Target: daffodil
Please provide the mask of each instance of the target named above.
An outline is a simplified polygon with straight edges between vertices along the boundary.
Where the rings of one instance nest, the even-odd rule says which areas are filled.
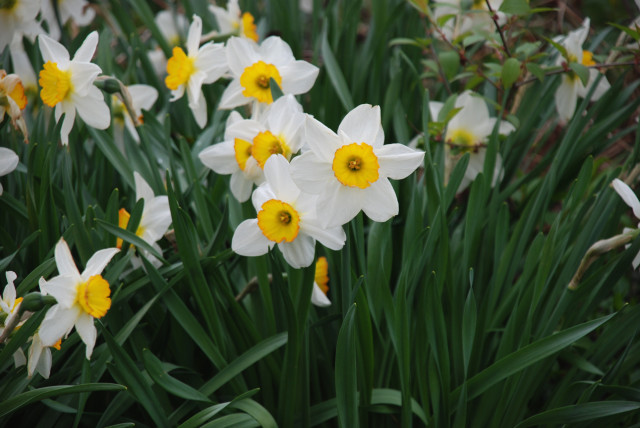
[[[171,214],[169,206],[168,197],[164,195],[156,196],[151,188],[138,172],[134,172],[134,178],[136,189],[136,200],[144,199],[144,206],[139,225],[135,233],[136,235],[149,244],[160,253],[163,252],[157,243],[164,235],[168,229],[172,221]],[[119,212],[119,227],[126,229],[131,215],[123,208]],[[139,249],[145,257],[149,260],[156,266],[160,266],[161,262],[155,257],[147,251],[143,249]],[[117,248],[122,248],[123,242],[119,237],[117,243]],[[139,260],[134,259],[134,266],[142,265]]]
[[[18,298],[16,296],[16,290],[14,284],[14,282],[17,277],[14,271],[7,271],[5,275],[7,282],[3,290],[2,299],[0,299],[0,336],[4,331],[5,326],[9,325],[18,314],[20,305],[23,299],[22,297]]]
[[[586,87],[576,73],[572,71],[563,74],[561,78],[561,83],[555,93],[556,109],[560,117],[561,121],[566,122],[571,119],[575,111],[578,97],[584,98],[590,90],[597,78],[599,74],[598,70],[594,68],[589,68],[589,77]],[[581,27],[569,33],[562,43],[567,52],[569,58],[559,57],[557,61],[557,65],[562,65],[566,61],[578,63],[587,66],[591,66],[596,65],[591,52],[582,49],[582,46],[587,38],[590,26],[590,19],[586,18],[582,23]],[[590,100],[598,100],[611,86],[604,75],[599,81]]]
[[[338,250],[342,248],[347,238],[341,226],[328,228],[321,225],[316,210],[316,197],[302,192],[291,178],[288,161],[281,155],[274,155],[267,160],[264,170],[266,182],[254,191],[252,201],[257,213],[257,218],[246,220],[238,226],[232,239],[232,248],[236,253],[246,256],[258,256],[266,253],[277,244],[288,264],[295,268],[305,267],[313,264],[316,240],[332,250]]]
[[[0,70],[0,123],[7,112],[14,127],[23,133],[25,142],[28,142],[28,130],[22,112],[27,104],[27,99],[22,81],[18,75],[14,74],[7,75],[4,70]]]
[[[67,21],[72,20],[77,26],[87,26],[92,22],[95,16],[95,11],[86,0],[42,0],[42,19],[46,22],[49,29],[49,36],[58,40],[61,32],[55,12],[53,2],[56,2],[61,25],[64,25]]]
[[[323,223],[327,226],[338,226],[346,223],[356,216],[361,209],[372,220],[380,222],[386,221],[398,213],[399,207],[396,195],[389,179],[401,179],[406,177],[418,168],[423,160],[424,153],[400,144],[392,144],[384,145],[384,132],[382,128],[379,107],[363,104],[348,113],[339,126],[337,135],[313,117],[306,117],[306,142],[309,150],[292,160],[291,165],[292,176],[297,184],[303,191],[319,195],[318,205],[322,210]]]
[[[326,295],[329,289],[328,284],[329,279],[328,274],[328,263],[326,257],[319,257],[316,264],[315,276],[311,298],[312,305],[313,304],[320,307],[326,307],[331,305],[331,302]]]
[[[194,15],[189,31],[187,41],[187,55],[179,46],[173,47],[173,56],[167,61],[167,69],[168,75],[165,80],[166,85],[172,92],[171,102],[181,98],[186,89],[190,107],[198,124],[201,128],[206,125],[207,119],[206,101],[202,92],[202,84],[209,84],[214,82],[224,75],[227,70],[226,59],[224,55],[224,46],[220,44],[208,43],[200,47],[199,45],[202,32],[202,22],[200,16]]]
[[[39,83],[42,88],[40,95],[44,103],[51,107],[55,107],[55,116],[57,122],[64,113],[65,115],[61,130],[61,140],[64,145],[68,144],[68,137],[75,119],[76,111],[87,125],[99,129],[105,129],[109,126],[111,116],[101,91],[93,85],[95,78],[102,72],[98,65],[90,63],[98,43],[98,33],[94,31],[88,35],[71,60],[68,52],[64,46],[45,35],[41,34],[38,38],[40,50],[44,61],[44,66],[39,75]]]
[[[479,97],[468,91],[466,91],[456,98],[455,107],[460,109],[448,123],[444,138],[447,145],[448,159],[456,159],[466,152],[470,153],[469,163],[463,179],[457,192],[466,189],[479,173],[483,171],[486,152],[486,143],[493,130],[497,119],[490,117],[486,103]],[[512,124],[506,121],[500,121],[498,133],[502,135],[506,135],[516,130]],[[494,185],[502,174],[502,159],[498,153],[496,160],[493,178]],[[435,102],[430,102],[430,111],[432,120],[436,122],[443,103]]]
[[[60,239],[55,248],[55,259],[59,275],[47,281],[41,281],[41,289],[46,293],[54,297],[58,301],[47,312],[39,330],[39,335],[43,346],[49,347],[53,346],[62,338],[69,334],[74,326],[86,346],[86,359],[90,358],[96,341],[97,333],[94,323],[94,319],[103,317],[111,307],[110,291],[110,285],[101,275],[102,271],[119,250],[115,248],[99,250],[89,260],[84,271],[79,273],[65,239]]]
[[[302,108],[293,95],[286,95],[267,107],[263,112],[254,119],[236,120],[227,123],[227,127],[225,131],[225,141],[207,148],[201,152],[199,156],[203,164],[220,174],[232,174],[231,183],[232,194],[241,202],[247,201],[251,193],[252,184],[261,184],[263,177],[261,170],[269,157],[274,154],[282,154],[288,161],[293,154],[297,153],[303,144],[302,128],[305,118]],[[233,115],[229,119],[239,117]]]
[[[0,147],[0,177],[8,174],[14,170],[17,167],[19,160],[18,156],[11,150],[7,148]],[[0,195],[2,195],[3,189],[2,185],[0,183]]]
[[[21,39],[23,34],[34,36],[41,30],[36,21],[36,17],[40,11],[40,0],[5,0],[0,3],[0,52],[2,52],[7,45],[11,43],[14,38]]]
[[[614,189],[628,206],[631,208],[635,217],[640,220],[640,201],[631,188],[627,184],[620,180],[616,178],[611,184]],[[634,269],[637,269],[640,264],[640,251],[632,261],[632,265]],[[629,228],[624,228],[623,233],[632,232],[635,229]],[[640,228],[640,223],[638,223],[638,228]]]
[[[210,5],[209,9],[214,15],[218,24],[219,30],[221,34],[232,34],[247,38],[257,42],[259,39],[254,22],[254,18],[252,14],[248,12],[242,13],[239,7],[238,0],[228,0],[226,9],[215,5]]]
[[[139,122],[143,122],[142,110],[150,110],[158,97],[158,90],[151,86],[142,84],[134,84],[126,87],[129,93],[131,99],[131,103],[135,114]],[[140,139],[132,119],[124,104],[119,97],[112,95],[112,108],[114,115],[114,122],[119,126],[120,130],[125,126],[137,143]]]
[[[270,87],[271,78],[276,82],[284,94],[301,94],[307,92],[313,85],[320,69],[302,60],[295,60],[289,45],[277,36],[271,36],[258,45],[252,41],[244,38],[233,37],[228,40],[226,50],[227,59],[233,79],[222,95],[219,108],[224,109],[231,109],[255,101],[268,104],[274,102]]]
[[[167,10],[163,10],[158,13],[154,20],[163,37],[170,46],[176,46],[180,44],[182,34],[187,34],[189,23],[185,16],[182,14]],[[163,78],[166,74],[167,59],[162,49],[158,45],[156,48],[149,50],[147,54],[157,76]]]
[[[41,338],[38,330],[32,337],[28,355],[27,372],[29,377],[32,377],[35,372],[38,372],[43,378],[47,379],[49,378],[52,364],[52,360],[51,347],[60,350],[62,338],[57,341],[57,342],[50,346],[45,346]]]

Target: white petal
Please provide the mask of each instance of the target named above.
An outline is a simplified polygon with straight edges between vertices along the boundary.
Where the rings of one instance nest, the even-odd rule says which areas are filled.
[[[16,292],[14,282],[17,277],[14,271],[7,271],[5,275],[6,276],[7,284],[4,289],[3,296],[3,300],[11,306],[14,304],[16,297]]]
[[[80,274],[76,266],[67,243],[62,237],[56,245],[54,253],[56,263],[58,271],[61,275],[72,276],[70,277],[80,278]]]
[[[150,110],[157,99],[159,94],[157,89],[151,86],[143,84],[135,84],[127,87],[128,91],[131,96],[133,106],[136,111],[136,114],[140,115],[142,110]]]
[[[228,39],[226,46],[226,57],[229,68],[234,75],[234,76],[239,77],[244,72],[245,68],[260,60],[255,43],[246,39],[237,37],[232,37]]]
[[[231,176],[230,183],[230,188],[233,195],[239,202],[245,202],[250,198],[253,187],[253,181],[248,179],[245,175],[241,170],[237,169]]]
[[[264,40],[260,45],[259,52],[263,57],[266,63],[275,65],[278,69],[285,65],[295,61],[295,58],[289,45],[278,36],[271,36]]]
[[[220,44],[207,43],[207,44],[201,47],[194,65],[196,68],[205,73],[205,78],[203,82],[208,84],[216,81],[228,72],[229,68],[227,62],[224,45]]]
[[[296,153],[299,147],[292,147],[292,143],[297,143],[291,139],[297,139],[297,134],[306,120],[306,116],[302,113],[302,107],[297,101],[293,95],[288,94],[275,101],[269,108],[267,115],[267,121],[269,130],[275,135],[283,135],[292,152]]]
[[[325,227],[335,227],[345,224],[355,217],[362,208],[364,193],[362,189],[345,186],[336,181],[327,185],[327,190],[318,198],[318,209],[317,216],[321,223]]]
[[[319,72],[319,68],[305,61],[299,60],[279,67],[278,70],[282,78],[282,91],[286,94],[303,94],[309,91],[313,86],[317,78]]]
[[[204,165],[219,174],[231,174],[240,171],[239,166],[235,157],[234,141],[225,141],[206,148],[199,153],[198,157]]]
[[[314,262],[315,246],[315,240],[309,236],[299,233],[297,237],[291,242],[287,242],[279,243],[278,246],[288,264],[295,268],[301,268],[310,266]]]
[[[86,313],[82,313],[76,320],[75,325],[77,331],[83,341],[86,345],[86,358],[90,359],[92,353],[94,348],[97,336],[97,331],[95,326],[93,317]]]
[[[44,346],[52,346],[69,333],[73,327],[80,313],[81,309],[75,305],[70,308],[64,308],[57,303],[48,310],[38,332]]]
[[[34,374],[42,353],[44,347],[38,333],[33,336],[31,345],[29,351],[29,359],[27,367],[28,375],[30,378]]]
[[[240,84],[239,79],[232,80],[223,93],[218,108],[221,109],[232,109],[239,106],[244,105],[250,102],[249,98],[243,95],[244,88]]]
[[[141,175],[136,171],[134,171],[134,179],[136,194],[136,201],[143,199],[145,200],[145,205],[147,205],[151,200],[155,198],[155,194],[151,188]]]
[[[18,350],[13,354],[14,364],[16,368],[24,365],[28,362],[27,361],[26,357],[22,348],[18,348]]]
[[[270,156],[265,163],[264,170],[266,181],[269,183],[278,199],[290,203],[294,201],[298,198],[300,191],[293,181],[291,175],[289,168],[289,163],[284,156],[278,154]]]
[[[577,89],[578,96],[583,98],[586,97],[591,88],[600,74],[599,70],[593,69],[589,69],[589,78],[588,83],[586,87],[582,84],[578,85],[578,91]],[[606,91],[610,88],[609,82],[604,75],[599,81],[592,95],[591,100],[595,101],[602,97]]]
[[[63,145],[68,145],[69,141],[69,135],[73,126],[75,119],[76,114],[76,110],[74,104],[64,101],[56,105],[56,116],[60,117],[63,113],[65,114],[61,128],[61,141]],[[60,113],[58,116],[58,111]]]
[[[399,208],[398,201],[391,183],[385,178],[380,178],[365,190],[365,195],[363,198],[363,212],[371,219],[378,222],[384,222],[388,220],[399,213]]]
[[[277,199],[277,198],[273,191],[271,187],[268,183],[264,183],[255,190],[252,195],[252,203],[256,211],[256,212],[260,211],[263,204],[268,201],[272,199]]]
[[[298,187],[302,190],[309,193],[316,194],[323,193],[326,188],[327,181],[336,181],[332,168],[332,163],[320,160],[314,152],[308,151],[299,156],[295,157],[291,162],[290,167],[291,176]]]
[[[0,147],[0,176],[3,176],[13,171],[17,166],[19,162],[19,158],[16,153],[9,149],[8,148]]]
[[[612,181],[612,186],[614,189],[620,196],[623,200],[633,211],[635,217],[640,219],[640,202],[638,198],[633,191],[627,184],[617,178]]]
[[[70,308],[75,302],[77,294],[76,287],[83,280],[79,277],[74,275],[61,275],[54,277],[47,281],[42,283],[41,288],[46,294],[54,297],[59,304],[66,308]]]
[[[433,101],[435,102],[429,102],[430,120],[432,122],[437,122],[438,120],[439,114],[444,104],[441,102],[437,102]]]
[[[108,264],[111,260],[115,254],[117,254],[120,250],[116,248],[108,248],[97,251],[88,261],[85,269],[82,273],[82,277],[86,282],[90,277],[101,274],[104,269]]]
[[[209,5],[209,9],[214,15],[218,24],[218,29],[221,34],[227,34],[233,32],[233,25],[232,27],[233,20],[231,14],[227,12],[227,10],[221,7],[213,5]]]
[[[52,364],[52,357],[50,347],[46,347],[41,350],[41,354],[37,360],[37,364],[35,369],[44,379],[48,379],[50,375],[50,372]]]
[[[634,258],[632,262],[632,265],[634,269],[637,269],[640,264],[640,252],[638,252]]]
[[[74,56],[73,61],[82,62],[90,62],[95,52],[99,39],[98,33],[96,31],[92,31],[85,39],[80,47],[76,52]]]
[[[323,124],[308,114],[305,123],[305,141],[309,148],[322,160],[332,163],[334,158],[335,152],[342,146],[342,142],[338,135],[336,134]]]
[[[58,68],[65,70],[67,69],[70,61],[69,53],[63,45],[52,39],[44,34],[39,34],[38,39],[39,45],[42,56],[45,63],[50,61],[57,63]]]
[[[238,254],[245,256],[259,256],[267,253],[269,249],[273,247],[275,243],[266,238],[258,226],[257,219],[249,219],[242,222],[237,228],[232,239],[232,250]]]
[[[87,96],[90,90],[93,86],[93,83],[96,78],[101,72],[101,68],[95,64],[91,63],[86,63],[72,62],[69,66],[69,70],[71,73],[71,81],[73,88],[73,95],[77,97],[82,97]],[[93,96],[97,98],[94,90]]]
[[[101,91],[95,87],[92,86],[89,90],[88,96],[82,97],[74,97],[73,100],[78,113],[85,123],[90,126],[97,129],[108,129],[111,119],[110,111],[105,102]]]
[[[199,49],[200,37],[202,33],[202,21],[200,17],[194,14],[192,19],[193,21],[189,28],[187,40],[187,49],[189,57],[195,57]]]
[[[314,281],[313,288],[311,299],[311,303],[319,307],[327,307],[331,305],[331,301],[327,297],[317,284]]]
[[[462,128],[467,130],[473,134],[480,141],[484,140],[489,134],[483,127],[489,119],[489,114],[487,106],[484,100],[479,97],[472,96],[470,91],[466,91],[457,98],[455,106],[463,108],[450,120],[448,127],[447,134],[449,134],[455,130]]]
[[[318,241],[326,247],[336,251],[341,249],[344,245],[346,240],[346,235],[342,227],[342,226],[327,228],[322,227],[317,221],[303,221],[300,230],[307,234]]]
[[[398,180],[403,179],[409,175],[419,167],[423,162],[424,152],[412,149],[402,144],[389,144],[383,146],[374,152],[377,157],[380,168],[379,172],[381,176]]]
[[[578,79],[572,80],[567,76],[563,75],[561,84],[557,89],[554,96],[556,104],[556,109],[560,118],[564,123],[570,120],[574,114],[577,102],[577,94],[579,81]]]
[[[347,135],[350,142],[363,143],[363,142],[376,148],[381,147],[384,143],[384,132],[381,124],[380,107],[367,104],[363,104],[358,106],[348,113],[342,121],[338,129],[338,134],[343,132]]]

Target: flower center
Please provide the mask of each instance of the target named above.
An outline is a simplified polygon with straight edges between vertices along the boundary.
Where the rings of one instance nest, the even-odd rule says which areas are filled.
[[[447,142],[455,146],[459,149],[463,151],[469,151],[475,147],[475,138],[473,134],[469,131],[463,128],[461,129],[456,129],[450,132],[447,137]]]
[[[254,97],[260,102],[272,104],[273,98],[270,87],[270,79],[273,78],[280,88],[282,85],[282,78],[278,70],[274,65],[265,63],[263,61],[259,61],[245,68],[240,78],[240,85],[244,88],[243,95],[247,97]]]
[[[342,185],[353,187],[366,188],[379,179],[379,165],[377,157],[374,153],[372,146],[365,143],[353,143],[342,147],[335,152],[332,168],[335,176]]]
[[[71,72],[60,70],[56,63],[47,60],[39,74],[39,83],[42,88],[40,95],[44,103],[52,108],[57,104],[62,101],[74,90],[71,81]]]
[[[173,56],[167,61],[167,71],[168,75],[165,80],[166,86],[171,90],[177,90],[179,86],[187,83],[190,77],[196,70],[194,63],[195,62],[195,58],[188,57],[180,47],[173,47]]]
[[[582,63],[585,66],[591,66],[596,65],[596,63],[593,59],[593,53],[589,51],[583,50]]]
[[[94,275],[87,281],[78,285],[77,290],[76,300],[85,312],[95,318],[100,318],[104,316],[111,306],[110,291],[109,283],[100,275]]]
[[[250,39],[258,43],[259,37],[256,30],[257,28],[254,22],[254,18],[252,14],[248,12],[244,12],[242,16],[242,32],[245,37]]]
[[[259,133],[254,139],[251,150],[251,154],[256,160],[261,168],[264,168],[264,165],[269,157],[274,154],[282,154],[285,158],[289,159],[291,152],[290,148],[288,147],[283,138],[279,138],[275,136],[269,131]]]
[[[247,160],[251,157],[252,153],[252,144],[248,141],[237,138],[235,138],[234,143],[235,158],[241,170],[245,170]]]
[[[327,294],[329,288],[328,285],[329,278],[328,275],[328,263],[326,257],[319,257],[316,263],[315,276],[314,282],[318,285],[325,295]]]
[[[257,215],[258,225],[265,237],[272,241],[279,243],[284,242],[291,242],[297,237],[299,230],[300,217],[297,211],[290,205],[280,200],[272,199],[264,203]]]

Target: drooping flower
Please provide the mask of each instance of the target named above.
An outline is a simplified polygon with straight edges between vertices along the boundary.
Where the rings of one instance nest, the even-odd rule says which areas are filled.
[[[40,95],[44,103],[51,107],[55,107],[55,116],[57,122],[64,113],[65,115],[61,130],[61,140],[64,145],[68,144],[68,137],[75,119],[76,111],[87,125],[100,129],[105,129],[109,126],[111,116],[101,91],[92,84],[101,71],[100,67],[90,62],[98,44],[98,33],[94,31],[88,35],[71,60],[68,52],[64,46],[43,34],[38,36],[40,50],[45,64],[39,75],[39,83],[42,88]]]
[[[18,156],[11,150],[7,148],[0,147],[0,177],[8,174],[14,170],[17,167],[19,160]],[[2,195],[3,189],[2,185],[0,183],[0,195]]]
[[[200,47],[200,37],[202,33],[202,22],[200,16],[194,15],[192,24],[189,29],[187,44],[187,55],[179,46],[173,47],[173,56],[168,60],[167,67],[168,75],[165,80],[166,85],[172,92],[171,102],[181,98],[186,89],[190,107],[198,124],[201,128],[206,125],[207,119],[206,101],[202,92],[202,84],[209,84],[214,82],[224,75],[227,70],[226,60],[223,45],[210,42]]]
[[[283,94],[301,94],[307,92],[313,85],[320,69],[313,65],[301,60],[296,61],[289,45],[277,36],[273,36],[266,39],[259,45],[248,39],[233,37],[228,40],[226,51],[227,60],[233,79],[222,95],[219,108],[224,109],[231,109],[255,101],[268,104],[274,102],[270,87],[270,79],[274,80],[282,90]]]
[[[314,118],[306,117],[306,142],[309,150],[291,161],[291,174],[301,190],[319,195],[318,205],[323,211],[323,223],[327,226],[338,226],[346,223],[356,216],[361,209],[372,220],[380,222],[386,221],[398,213],[399,207],[396,194],[388,179],[403,179],[416,170],[422,162],[424,153],[400,144],[392,144],[384,145],[384,132],[381,126],[380,107],[363,104],[348,113],[341,123],[336,134]]]
[[[40,31],[40,27],[36,21],[36,17],[40,11],[40,0],[7,0],[0,3],[0,52],[2,52],[7,45],[11,43],[14,38],[20,40],[24,34],[33,37]]]
[[[158,97],[158,90],[151,86],[142,84],[127,85],[127,89],[131,98],[131,103],[135,114],[140,122],[143,121],[142,110],[150,110]],[[112,108],[114,116],[114,122],[120,126],[121,130],[125,125],[128,130],[136,142],[139,142],[139,137],[132,119],[124,104],[119,97],[112,95]]]
[[[209,9],[214,15],[218,24],[220,34],[232,34],[250,39],[258,43],[259,37],[257,33],[253,15],[248,12],[242,13],[239,7],[238,0],[228,0],[226,9],[215,5],[210,5]]]
[[[225,130],[225,141],[207,148],[200,153],[199,157],[204,164],[219,174],[232,174],[231,183],[232,194],[241,202],[247,201],[251,193],[253,183],[259,185],[263,180],[262,168],[269,157],[274,154],[282,154],[288,161],[293,154],[297,153],[302,145],[302,128],[305,118],[302,108],[293,95],[285,95],[266,108],[262,114],[253,119],[230,119],[240,117],[232,114]]]
[[[318,257],[316,264],[315,276],[311,298],[312,305],[313,304],[320,307],[326,307],[331,305],[331,301],[327,298],[329,276],[328,278],[328,263],[326,257]]]
[[[274,155],[267,160],[264,171],[266,182],[254,191],[252,201],[257,213],[257,218],[243,221],[235,231],[232,241],[232,248],[236,253],[246,256],[258,256],[266,253],[277,244],[288,264],[295,268],[305,267],[313,264],[316,240],[332,250],[339,250],[344,244],[346,236],[341,226],[326,228],[320,224],[316,210],[316,196],[301,192],[292,179],[289,170],[289,162],[281,155]]]
[[[14,74],[6,74],[5,70],[0,70],[0,123],[4,118],[5,113],[7,112],[15,129],[19,129],[23,134],[25,142],[28,142],[28,130],[22,112],[27,104],[27,99],[22,81],[18,75]]]
[[[109,284],[100,274],[115,254],[120,250],[116,248],[111,248],[100,250],[93,255],[89,260],[84,271],[79,273],[65,239],[60,239],[55,248],[55,259],[59,274],[47,281],[41,281],[41,289],[46,293],[54,297],[58,301],[47,312],[39,330],[39,335],[43,346],[48,347],[54,346],[59,340],[69,334],[74,326],[86,346],[86,358],[89,359],[94,348],[97,335],[94,319],[103,317],[111,307],[110,290]]]
[[[144,199],[144,206],[139,225],[135,233],[139,237],[150,245],[160,253],[162,253],[160,246],[156,243],[164,236],[172,221],[167,195],[156,196],[151,188],[138,172],[134,172],[134,178],[136,189],[136,200]],[[131,215],[123,208],[119,212],[119,228],[126,229]],[[144,249],[137,249],[155,266],[160,266],[161,262],[154,256]],[[122,248],[123,242],[119,237],[116,244],[117,248]],[[134,259],[134,265],[141,265],[140,261]]]
[[[616,178],[611,184],[614,189],[628,206],[631,208],[635,217],[640,220],[640,201],[631,188],[627,184],[620,180]],[[634,269],[637,269],[640,264],[640,251],[632,261],[632,265]],[[624,228],[623,233],[632,232],[635,229],[629,228]],[[640,228],[640,223],[638,223],[638,228]]]
[[[572,71],[565,73],[561,76],[561,83],[555,93],[556,109],[560,117],[561,121],[566,122],[572,118],[575,111],[578,97],[584,98],[590,90],[599,75],[598,69],[590,68],[588,82],[586,87],[576,73]],[[582,23],[581,27],[569,33],[562,43],[568,53],[568,58],[559,57],[557,61],[557,65],[561,65],[566,61],[578,63],[587,66],[591,66],[596,65],[591,52],[582,49],[582,46],[587,38],[590,26],[590,19],[586,18]],[[598,100],[611,86],[604,75],[599,81],[590,100]]]
[[[444,137],[447,147],[449,160],[455,160],[465,153],[470,153],[469,163],[463,179],[457,191],[460,192],[468,187],[478,174],[483,171],[486,152],[486,142],[493,130],[497,119],[489,117],[489,113],[486,103],[479,97],[468,91],[466,91],[456,98],[455,107],[460,109],[447,124],[447,129]],[[503,173],[501,156],[497,154],[493,177],[493,186]],[[498,132],[501,135],[507,135],[515,130],[514,126],[506,121],[500,121]],[[432,120],[436,121],[443,104],[438,102],[431,102],[429,106]]]

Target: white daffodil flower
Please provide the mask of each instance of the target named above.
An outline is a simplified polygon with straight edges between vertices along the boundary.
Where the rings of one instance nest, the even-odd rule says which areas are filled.
[[[151,86],[142,84],[136,84],[127,86],[131,99],[132,106],[139,121],[143,121],[142,110],[150,110],[158,97],[158,93],[157,89]],[[131,117],[124,104],[119,97],[112,95],[112,108],[114,116],[114,124],[118,126],[121,133],[125,126],[136,142],[140,141],[135,125]]]
[[[578,97],[584,98],[590,90],[598,77],[599,71],[594,68],[590,68],[588,82],[586,87],[576,73],[572,71],[565,73],[561,76],[561,83],[555,93],[556,109],[562,122],[566,122],[572,118],[575,111]],[[581,27],[569,33],[562,43],[566,50],[569,57],[569,62],[576,62],[586,66],[591,66],[596,65],[591,52],[582,49],[582,46],[587,38],[590,26],[590,19],[586,18],[583,22]],[[604,75],[599,81],[591,98],[593,101],[597,100],[610,88],[610,84]],[[561,65],[567,60],[560,56],[557,60],[557,65]]]
[[[627,184],[620,180],[616,178],[611,184],[614,189],[628,206],[631,208],[636,219],[640,219],[640,202],[638,198],[633,191]],[[640,251],[632,261],[632,265],[634,269],[637,269],[640,264]],[[629,228],[624,228],[623,231],[625,233],[633,231],[635,229]],[[640,228],[640,223],[638,223],[638,228]]]
[[[138,172],[134,172],[134,178],[136,189],[136,201],[144,198],[144,205],[143,210],[138,228],[135,233],[136,235],[149,244],[161,254],[162,250],[157,243],[164,235],[168,229],[172,221],[168,198],[166,195],[156,196],[151,188]],[[131,215],[123,208],[119,212],[119,228],[126,229]],[[142,255],[146,258],[156,267],[161,266],[161,261],[144,249],[137,249],[142,252]],[[134,257],[132,260],[135,268],[142,265],[140,260]],[[119,237],[117,243],[117,248],[122,248],[123,242]]]
[[[17,166],[19,162],[18,156],[11,150],[7,148],[0,147],[0,176],[6,175],[13,171]],[[0,183],[0,195],[2,195],[3,189],[2,185]]]
[[[219,109],[231,109],[255,101],[262,103],[271,104],[273,100],[270,87],[270,79],[274,79],[284,94],[302,94],[310,90],[316,80],[319,70],[316,66],[301,60],[296,61],[289,45],[276,35],[266,39],[259,45],[250,40],[244,38],[232,37],[227,41],[226,56],[233,79],[224,92],[219,105]]]
[[[328,263],[326,257],[319,257],[316,263],[315,277],[313,287],[311,298],[311,303],[319,307],[326,307],[331,305],[331,302],[326,295],[329,289],[328,284],[329,279],[328,274]]]
[[[21,39],[24,34],[33,37],[41,31],[39,24],[36,21],[36,17],[40,11],[41,5],[39,0],[9,0],[0,3],[0,52],[2,52],[7,45],[11,43],[14,38]]]
[[[294,96],[289,94],[282,97],[269,106],[256,119],[234,120],[240,116],[231,115],[225,131],[225,141],[207,148],[198,155],[205,165],[219,174],[232,174],[231,181],[231,192],[241,203],[249,199],[253,183],[260,185],[263,180],[262,168],[269,157],[273,154],[281,154],[288,160],[299,151],[303,143],[302,128],[305,118],[302,107],[296,100]]]
[[[5,326],[10,324],[17,315],[19,311],[20,304],[24,298],[16,298],[16,290],[14,284],[14,282],[17,277],[14,271],[7,271],[5,275],[7,283],[3,290],[2,299],[0,299],[0,336],[4,331]]]
[[[258,256],[266,253],[277,244],[288,264],[295,268],[307,267],[313,263],[316,240],[332,250],[339,250],[344,246],[346,235],[342,227],[325,228],[320,223],[317,217],[315,196],[301,192],[292,179],[289,168],[289,162],[281,155],[274,155],[267,160],[264,170],[266,182],[254,191],[252,201],[257,213],[257,218],[243,221],[237,228],[232,239],[232,250],[243,256]]]
[[[49,36],[54,39],[59,40],[61,32],[54,10],[53,1],[56,1],[61,24],[65,25],[67,21],[72,20],[77,26],[87,26],[92,22],[95,16],[95,11],[86,0],[42,0],[42,19],[47,22],[49,30]]]
[[[226,62],[223,45],[210,42],[200,47],[200,39],[202,32],[202,22],[199,16],[193,14],[193,21],[189,29],[187,41],[187,54],[179,47],[173,47],[173,56],[167,61],[167,69],[168,75],[165,80],[166,86],[171,90],[172,96],[171,101],[175,101],[181,98],[186,90],[190,107],[198,124],[201,128],[205,126],[207,121],[207,114],[206,101],[202,92],[202,85],[213,83],[225,74],[228,68]]]
[[[55,107],[55,117],[57,122],[64,113],[65,115],[61,130],[61,136],[62,144],[67,145],[69,135],[75,119],[76,111],[87,125],[99,129],[106,129],[110,123],[111,116],[101,91],[92,84],[101,71],[100,67],[90,62],[96,49],[98,41],[98,32],[90,33],[75,54],[73,60],[70,60],[69,53],[63,45],[43,34],[38,36],[39,46],[44,62],[44,67],[39,74],[39,83],[42,88],[40,95],[44,103],[51,107]]]
[[[324,226],[337,226],[345,224],[357,215],[361,209],[372,220],[380,222],[386,221],[398,213],[399,207],[396,194],[388,179],[403,179],[417,169],[423,161],[424,152],[418,151],[401,144],[392,144],[384,145],[384,132],[382,128],[379,106],[363,104],[348,113],[341,123],[336,134],[318,121],[308,116],[306,122],[306,142],[309,150],[291,161],[291,174],[300,189],[306,192],[319,195],[318,207],[322,207]]]
[[[491,118],[485,101],[468,91],[464,91],[456,100],[455,107],[460,109],[448,123],[446,133],[444,137],[450,155],[457,158],[460,154],[470,153],[469,163],[463,179],[457,191],[460,192],[467,188],[479,173],[483,171],[486,149],[485,143],[491,134],[497,119]],[[495,185],[503,173],[501,156],[498,153],[491,185]],[[431,102],[429,107],[432,121],[436,121],[443,104],[438,102]],[[502,135],[507,135],[515,130],[514,126],[506,121],[501,121],[497,132]]]
[[[74,326],[86,346],[86,358],[89,359],[94,348],[97,335],[94,319],[103,317],[111,307],[110,290],[109,284],[100,274],[115,254],[120,251],[116,248],[110,248],[101,250],[95,253],[89,260],[84,271],[79,273],[65,239],[60,239],[55,248],[55,259],[59,275],[47,281],[41,281],[40,287],[45,293],[54,297],[58,301],[47,312],[39,330],[39,335],[43,346],[48,347],[56,345],[59,340],[69,334]]]
[[[52,364],[52,360],[51,347],[60,350],[61,346],[61,339],[51,346],[45,346],[40,336],[39,332],[36,332],[31,339],[31,343],[28,354],[27,372],[29,377],[32,377],[35,372],[38,372],[43,378],[48,379],[49,377]]]
[[[158,13],[154,20],[163,37],[170,46],[176,46],[180,44],[182,34],[187,34],[189,23],[185,16],[168,10],[163,10]],[[164,53],[160,47],[156,45],[156,48],[148,51],[147,55],[152,65],[156,75],[160,78],[164,78],[166,74],[167,59]]]
[[[28,142],[28,130],[22,112],[27,104],[27,98],[25,94],[25,90],[22,82],[19,76],[15,74],[6,74],[5,70],[0,70],[0,123],[4,118],[5,113],[7,112],[15,129],[19,129],[23,134],[25,142]]]
[[[209,9],[214,15],[218,24],[220,34],[232,34],[247,38],[257,42],[259,39],[254,22],[254,18],[252,14],[248,12],[242,13],[239,7],[238,0],[228,0],[226,9],[215,5],[210,5]]]

